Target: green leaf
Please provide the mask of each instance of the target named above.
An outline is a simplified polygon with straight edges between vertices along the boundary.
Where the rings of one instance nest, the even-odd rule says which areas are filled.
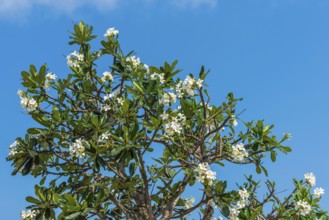
[[[122,146],[114,148],[111,152],[111,154],[116,155],[122,152],[125,148],[124,146]]]
[[[276,157],[277,153],[275,151],[271,151],[271,154],[270,152],[272,162],[275,162],[276,161]]]
[[[134,162],[130,164],[129,168],[129,172],[132,177],[135,173],[136,169],[136,162],[135,164]]]
[[[41,201],[33,197],[29,196],[27,198],[26,196],[26,201],[32,203],[36,204],[43,203]]]
[[[138,88],[139,91],[143,94],[144,94],[144,92],[141,85],[138,85],[138,83],[134,81],[133,80],[133,85],[137,88]]]
[[[46,202],[46,199],[42,188],[37,185],[35,185],[35,193],[36,195],[41,201]]]
[[[47,176],[44,176],[40,181],[39,183],[41,186],[44,185],[45,179],[46,181]]]
[[[76,212],[69,215],[65,217],[65,220],[69,220],[74,219],[80,216],[81,212],[81,211],[77,212]]]
[[[260,166],[258,164],[256,167],[256,171],[259,175],[261,172],[262,171]]]

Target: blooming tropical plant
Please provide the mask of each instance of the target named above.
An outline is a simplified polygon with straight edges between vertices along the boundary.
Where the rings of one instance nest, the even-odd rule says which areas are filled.
[[[197,75],[187,75],[184,79],[180,79],[176,61],[159,67],[145,65],[133,52],[123,53],[119,43],[119,31],[113,28],[107,30],[101,43],[102,47],[93,51],[89,42],[95,38],[92,27],[81,22],[74,27],[69,44],[78,46],[78,49],[67,56],[67,63],[71,72],[66,78],[58,78],[45,64],[38,69],[31,64],[29,71],[22,71],[22,84],[25,90],[19,90],[18,94],[23,108],[40,126],[27,129],[26,136],[17,138],[10,146],[8,160],[12,162],[13,174],[31,175],[39,178],[40,182],[35,187],[35,195],[25,198],[30,204],[21,214],[22,219],[127,219],[131,220],[172,219],[190,219],[196,216],[205,220],[226,218],[232,219],[328,219],[327,212],[321,210],[318,203],[325,190],[320,188],[311,189],[316,185],[316,179],[313,173],[305,173],[305,180],[294,180],[295,189],[283,199],[277,193],[274,182],[266,181],[268,192],[263,196],[257,196],[257,190],[261,184],[249,176],[233,190],[228,189],[228,183],[223,176],[219,177],[215,170],[229,162],[240,165],[254,164],[257,173],[268,175],[262,161],[269,156],[274,163],[279,152],[286,154],[292,150],[283,144],[289,137],[289,133],[277,138],[272,132],[274,125],[266,125],[263,120],[248,122],[242,121],[236,107],[240,100],[230,93],[222,104],[212,104],[206,89],[205,79],[208,73],[203,66]],[[113,60],[107,69],[99,69],[96,64],[102,59],[109,60]],[[271,203],[271,209],[265,208]]]

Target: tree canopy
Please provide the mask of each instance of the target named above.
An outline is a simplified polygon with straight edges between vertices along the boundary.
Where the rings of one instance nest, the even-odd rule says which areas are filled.
[[[204,220],[222,219],[329,219],[327,212],[321,209],[318,203],[324,193],[321,187],[315,189],[316,179],[313,173],[305,173],[305,180],[293,180],[294,188],[290,194],[282,198],[278,195],[275,182],[265,181],[268,192],[262,196],[256,195],[261,183],[254,180],[252,176],[246,176],[246,181],[238,184],[235,190],[229,190],[227,181],[214,172],[219,166],[224,167],[227,162],[241,165],[254,164],[256,172],[269,175],[262,162],[269,157],[274,163],[279,153],[287,154],[292,150],[284,144],[289,137],[289,133],[278,138],[273,132],[274,125],[268,125],[262,120],[246,122],[241,119],[241,113],[236,110],[237,104],[242,100],[229,93],[223,103],[217,105],[210,102],[210,97],[206,89],[206,77],[209,72],[202,66],[198,74],[189,74],[183,79],[178,78],[181,71],[177,68],[177,61],[170,63],[166,62],[160,67],[146,65],[133,52],[125,53],[119,43],[119,31],[110,27],[104,35],[100,49],[93,50],[90,43],[96,37],[93,33],[93,27],[81,22],[75,25],[70,35],[70,44],[79,48],[67,56],[67,64],[72,72],[65,77],[60,79],[44,65],[37,69],[34,65],[22,73],[22,83],[24,90],[17,91],[25,112],[40,125],[28,129],[25,137],[18,137],[10,147],[8,160],[12,162],[13,174],[31,175],[39,178],[40,182],[35,187],[35,195],[25,198],[31,204],[20,214],[23,220],[40,219],[127,219],[131,220],[170,219],[191,219],[193,215]],[[101,60],[110,61],[106,69],[100,69],[96,64]]]

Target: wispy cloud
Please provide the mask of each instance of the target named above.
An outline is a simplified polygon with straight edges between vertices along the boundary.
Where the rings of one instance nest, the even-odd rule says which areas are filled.
[[[39,7],[43,7],[65,13],[71,13],[75,11],[84,6],[93,7],[101,11],[111,10],[117,6],[119,0],[0,0],[0,17],[9,18],[14,18],[23,17],[31,12],[34,8]]]
[[[118,7],[120,3],[126,3],[123,5],[127,5],[129,1],[125,2],[118,0],[0,0],[0,18],[15,19],[25,18],[28,14],[33,13],[34,8],[44,8],[48,10],[53,11],[57,13],[71,14],[79,9],[84,7],[88,7],[93,8],[99,11],[106,11],[111,10]],[[166,0],[162,2],[162,3],[169,4],[174,7],[185,8],[197,8],[202,6],[211,7],[211,8],[216,7],[218,0]],[[149,4],[157,5],[159,0],[129,0],[133,2],[139,2],[140,4],[151,5]]]
[[[176,5],[176,6],[185,8],[186,7],[190,7],[197,8],[201,6],[205,6],[213,8],[217,6],[217,0],[171,0],[172,4]]]

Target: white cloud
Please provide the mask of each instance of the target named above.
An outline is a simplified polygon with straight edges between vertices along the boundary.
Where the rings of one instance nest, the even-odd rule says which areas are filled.
[[[32,13],[35,8],[40,8],[49,10],[58,13],[63,13],[69,15],[81,8],[84,7],[94,8],[99,11],[107,11],[116,8],[119,4],[128,5],[130,1],[110,0],[0,0],[0,18],[4,18],[16,20],[18,19],[25,18],[27,15]],[[135,2],[139,2],[140,4],[151,5],[155,5],[159,3],[164,3],[172,5],[173,7],[186,8],[197,8],[202,6],[211,7],[216,7],[218,0],[156,0],[129,0]]]
[[[201,6],[208,6],[212,8],[216,7],[217,5],[217,0],[171,0],[172,3],[177,6],[185,8],[186,7],[190,7],[197,8]]]
[[[110,10],[116,7],[118,3],[118,0],[0,0],[0,17],[13,18],[22,17],[27,14],[31,12],[35,7],[45,7],[60,12],[67,13],[71,13],[80,8],[84,6],[95,7],[97,10],[104,11]]]

